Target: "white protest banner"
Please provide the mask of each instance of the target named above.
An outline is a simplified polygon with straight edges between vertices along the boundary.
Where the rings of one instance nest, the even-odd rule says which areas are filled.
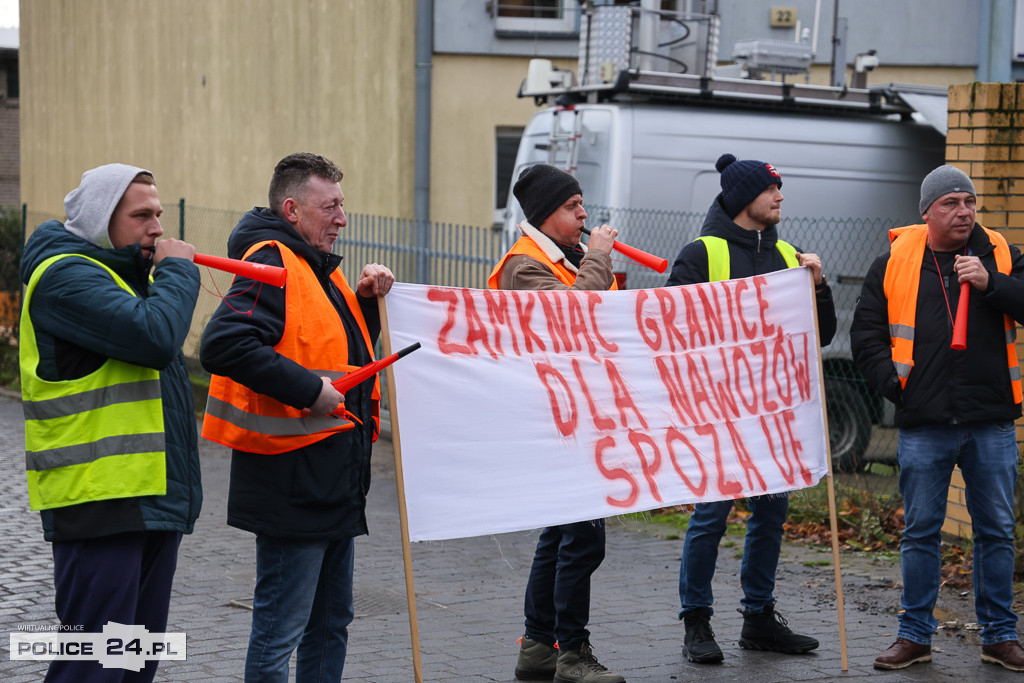
[[[828,470],[812,289],[808,269],[795,268],[752,278],[679,287],[613,292],[573,291],[491,291],[397,283],[386,298],[391,348],[421,342],[422,349],[393,366],[397,393],[394,398],[400,429],[410,539],[415,541],[467,537],[535,528],[685,503],[753,496],[813,486]]]

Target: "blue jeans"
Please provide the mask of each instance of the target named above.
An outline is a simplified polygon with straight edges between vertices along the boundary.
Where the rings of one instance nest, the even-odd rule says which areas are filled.
[[[525,594],[525,636],[551,646],[557,642],[562,649],[570,650],[577,649],[590,637],[588,629],[592,574],[601,564],[605,555],[605,525],[603,519],[544,528],[539,538]]]
[[[920,644],[929,644],[937,625],[933,610],[937,599],[941,573],[940,534],[946,511],[947,493],[954,465],[959,465],[965,482],[967,509],[971,517],[974,537],[974,588],[977,619],[982,628],[982,644],[993,644],[1016,639],[1016,614],[1012,611],[1014,550],[1013,540],[1014,522],[1013,500],[1017,473],[1018,452],[1014,426],[1010,420],[920,427],[900,430],[898,440],[899,484],[904,500],[906,526],[901,546],[903,588],[898,636]]]
[[[787,494],[770,494],[746,499],[752,515],[748,518],[741,569],[742,605],[748,612],[759,613],[775,603],[774,594],[775,576],[780,554],[783,529],[788,513],[789,499]],[[690,517],[685,536],[679,574],[680,618],[687,612],[699,608],[711,609],[713,601],[712,584],[720,541],[727,528],[727,519],[733,504],[732,500],[698,503]]]
[[[257,535],[257,580],[254,594],[252,626],[245,666],[245,682],[250,683],[287,683],[289,675],[289,659],[297,646],[296,680],[303,683],[341,680],[347,648],[348,628],[354,617],[353,589],[354,539],[327,541],[302,541]]]

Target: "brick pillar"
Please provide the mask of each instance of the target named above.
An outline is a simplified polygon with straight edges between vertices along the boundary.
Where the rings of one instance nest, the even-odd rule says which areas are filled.
[[[1024,249],[1024,83],[975,83],[950,86],[948,94],[948,130],[946,144],[946,158],[948,163],[966,172],[974,183],[978,198],[977,221],[986,227],[1001,232],[1008,242]],[[954,535],[969,536],[969,518],[963,505],[963,481],[957,469],[950,488],[947,518],[942,530]],[[1018,330],[1018,357],[1024,360],[1024,330]],[[1017,444],[1024,442],[1024,422],[1017,420]]]
[[[949,87],[946,157],[948,163],[962,169],[973,179],[978,195],[978,223],[1002,232],[1009,242],[1019,246],[1024,245],[1024,124],[1024,84],[1010,83],[974,83]]]

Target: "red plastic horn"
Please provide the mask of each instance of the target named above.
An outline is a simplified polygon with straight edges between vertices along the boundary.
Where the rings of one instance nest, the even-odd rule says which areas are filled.
[[[372,362],[348,373],[332,382],[334,387],[343,394],[353,387],[364,381],[398,360],[421,347],[420,341],[415,343],[400,350],[384,358]],[[336,409],[331,415],[343,416],[345,411]]]
[[[659,273],[664,273],[668,264],[667,259],[655,256],[651,254],[625,244],[619,241],[615,241],[612,248],[631,259]],[[584,227],[581,231],[589,236],[591,233],[590,229]]]
[[[197,253],[194,256],[194,261],[197,265],[206,266],[283,288],[286,281],[287,272],[285,268]]]
[[[952,339],[951,348],[955,350],[964,350],[966,346],[967,311],[971,286],[969,282],[965,282],[961,284],[961,291],[956,313]]]

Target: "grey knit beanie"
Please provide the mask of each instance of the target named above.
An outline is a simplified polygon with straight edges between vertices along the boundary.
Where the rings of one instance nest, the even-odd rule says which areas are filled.
[[[523,209],[526,219],[536,229],[557,209],[567,200],[577,194],[582,195],[582,190],[576,178],[564,171],[548,164],[537,164],[523,169],[513,188],[513,193]]]
[[[948,165],[943,165],[935,169],[924,178],[921,186],[920,213],[924,214],[935,200],[947,194],[954,192],[968,192],[976,197],[975,187],[966,173],[955,167]]]

